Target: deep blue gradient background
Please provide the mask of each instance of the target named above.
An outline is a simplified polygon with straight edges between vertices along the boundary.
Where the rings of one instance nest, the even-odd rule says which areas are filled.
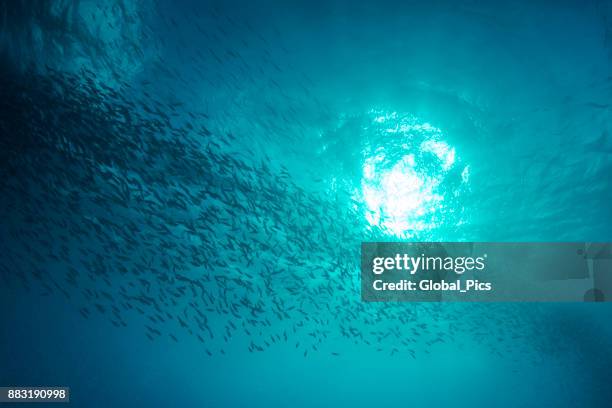
[[[609,323],[612,310],[608,304],[523,304],[361,305],[358,289],[358,243],[371,238],[400,239],[498,241],[610,241],[612,237],[612,141],[610,125],[612,94],[612,4],[605,1],[470,2],[338,1],[272,2],[111,1],[17,2],[0,6],[3,16],[0,40],[4,78],[18,84],[57,73],[95,79],[95,90],[120,90],[126,98],[150,97],[165,102],[165,112],[188,122],[203,121],[211,133],[208,140],[246,166],[265,164],[278,176],[285,167],[289,183],[314,198],[302,223],[291,201],[258,201],[256,207],[283,221],[279,241],[292,229],[303,238],[304,245],[283,244],[284,257],[268,265],[306,277],[301,291],[293,295],[274,285],[269,293],[248,295],[253,302],[270,300],[274,294],[288,307],[306,298],[312,302],[278,322],[270,305],[260,319],[270,318],[264,337],[301,322],[307,327],[258,353],[248,349],[256,335],[238,331],[230,341],[219,346],[229,307],[217,292],[215,302],[222,308],[205,312],[218,337],[209,347],[177,328],[178,343],[165,336],[149,342],[145,334],[146,317],[127,312],[123,328],[111,324],[108,313],[81,317],[83,287],[66,286],[70,300],[57,291],[48,292],[33,279],[25,286],[15,270],[30,275],[21,244],[9,232],[19,221],[12,216],[24,198],[3,189],[0,300],[0,385],[50,385],[71,387],[71,405],[80,407],[149,406],[256,407],[365,406],[607,407],[612,399],[612,333]],[[380,115],[389,117],[391,129],[402,125],[404,118],[435,127],[437,136],[455,150],[456,176],[469,167],[469,181],[440,175],[442,202],[421,201],[416,210],[437,214],[401,238],[375,228],[366,218],[363,164],[382,147],[390,159],[412,152],[405,140],[372,125]],[[236,239],[261,261],[270,256],[245,235],[247,213],[228,204]],[[392,354],[395,334],[382,340],[375,333],[394,328],[413,339],[411,349]],[[223,223],[209,219],[213,234],[202,245],[222,252]],[[421,323],[450,334],[440,342],[414,334]],[[44,258],[39,264],[44,275],[63,276],[65,264]],[[316,351],[294,345],[311,341],[313,329],[330,330]],[[230,275],[243,266],[228,251],[228,266],[211,268],[215,274]],[[323,239],[311,223],[317,217],[335,251],[321,250]],[[2,127],[4,146],[19,144],[12,125]],[[156,175],[171,186],[185,183],[179,174]],[[236,172],[237,178],[254,185],[260,173]],[[341,333],[342,326],[350,325],[371,340]],[[24,180],[2,167],[3,178],[28,186]],[[250,267],[253,282],[260,282],[263,268]],[[32,251],[46,255],[49,251],[33,240]],[[124,277],[115,273],[111,286],[122,284]],[[94,239],[88,245],[103,252],[107,250]],[[318,286],[329,287],[333,295],[324,297]],[[206,113],[207,120],[190,116],[189,112]],[[82,237],[66,243],[75,251]],[[399,320],[409,313],[410,325]],[[49,116],[57,106],[48,103]]]

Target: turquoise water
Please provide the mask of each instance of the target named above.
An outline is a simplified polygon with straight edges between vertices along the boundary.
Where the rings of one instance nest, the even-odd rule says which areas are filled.
[[[2,5],[1,207],[1,278],[0,385],[70,385],[73,406],[395,406],[602,407],[610,404],[612,333],[607,324],[611,310],[604,304],[367,304],[359,300],[359,243],[371,240],[492,241],[609,241],[612,231],[612,140],[610,133],[612,6],[607,2],[347,2],[201,2],[59,1],[31,7],[20,3]]]

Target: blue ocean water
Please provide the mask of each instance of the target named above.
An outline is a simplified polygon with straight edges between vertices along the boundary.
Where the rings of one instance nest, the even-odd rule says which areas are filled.
[[[89,407],[130,406],[276,407],[389,406],[606,407],[611,399],[612,331],[607,323],[612,311],[606,304],[367,304],[359,299],[359,244],[368,240],[491,241],[610,241],[612,230],[612,139],[610,135],[612,4],[605,1],[467,2],[333,1],[82,1],[8,2],[1,6],[2,87],[1,277],[0,385],[71,386],[71,405]]]

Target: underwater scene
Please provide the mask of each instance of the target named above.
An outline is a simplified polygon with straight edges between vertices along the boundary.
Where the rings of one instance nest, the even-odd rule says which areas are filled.
[[[612,1],[582,1],[218,0],[11,0],[0,5],[0,386],[70,387],[70,406],[86,407],[612,407],[612,305],[608,303],[490,303],[365,302],[360,294],[360,250],[362,242],[535,242],[612,241]],[[27,406],[19,401],[0,406]]]

